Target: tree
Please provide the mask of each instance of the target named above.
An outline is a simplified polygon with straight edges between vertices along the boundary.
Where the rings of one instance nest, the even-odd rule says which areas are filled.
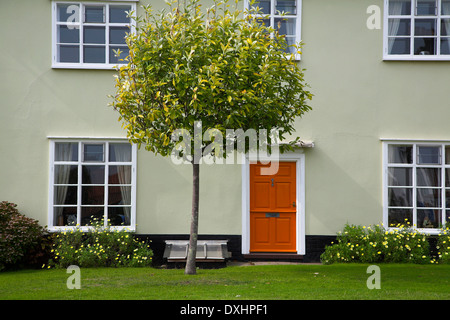
[[[224,136],[227,144],[235,148],[239,142],[237,136],[230,135],[228,130],[276,130],[279,140],[294,132],[293,121],[311,109],[306,103],[312,96],[304,82],[304,75],[293,55],[287,55],[287,45],[284,37],[272,28],[264,26],[254,10],[246,12],[231,7],[226,0],[203,11],[198,0],[192,0],[183,4],[176,0],[169,5],[171,10],[154,13],[150,6],[144,6],[144,16],[135,18],[137,27],[135,32],[131,32],[125,37],[130,51],[125,64],[118,69],[116,91],[112,105],[120,114],[120,119],[131,143],[144,144],[146,150],[165,156],[173,155],[180,145],[180,140],[174,138],[181,133],[186,147],[177,154],[193,165],[193,180],[192,212],[189,247],[185,274],[196,274],[195,262],[198,232],[199,194],[199,163],[204,156],[212,151],[215,156],[226,157],[227,153],[220,152]],[[270,152],[275,139],[269,135],[267,144]],[[291,143],[281,145],[281,152],[293,148]],[[208,136],[212,142],[208,147],[202,140]],[[250,147],[244,144],[243,152],[248,152]],[[300,51],[300,44],[295,44],[295,50]],[[263,146],[259,138],[257,147]]]

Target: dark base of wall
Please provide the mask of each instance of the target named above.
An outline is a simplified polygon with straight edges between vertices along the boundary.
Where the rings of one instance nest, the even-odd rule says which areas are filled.
[[[310,236],[306,236],[306,254],[302,256],[300,261],[306,263],[316,263],[320,262],[320,255],[323,253],[325,246],[331,244],[331,242],[336,240],[336,236],[308,235]],[[150,245],[154,253],[153,260],[155,266],[166,264],[163,257],[165,246],[165,240],[189,240],[189,235],[140,235],[136,235],[137,238],[144,241],[151,241]],[[241,235],[199,235],[198,240],[228,240],[228,251],[231,252],[231,256],[230,260],[241,261],[246,261],[250,258],[242,255],[241,244]],[[175,267],[181,267],[181,264],[177,265],[174,264]],[[217,265],[211,265],[211,267],[217,267]],[[299,261],[297,257],[294,261]],[[282,260],[290,260],[289,258]],[[210,265],[205,264],[206,267]]]

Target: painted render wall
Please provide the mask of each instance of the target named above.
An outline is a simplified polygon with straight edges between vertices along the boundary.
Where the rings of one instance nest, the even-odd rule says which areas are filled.
[[[315,96],[311,104],[313,110],[302,119],[297,121],[298,133],[303,140],[314,141],[315,147],[302,150],[306,156],[306,235],[334,235],[347,222],[358,224],[380,223],[382,219],[382,150],[380,138],[429,139],[450,140],[450,129],[447,124],[450,114],[447,96],[450,62],[390,62],[382,60],[382,30],[369,30],[366,26],[368,5],[377,5],[383,10],[383,0],[336,1],[332,0],[303,0],[302,37],[305,43],[301,64],[306,70],[306,80]],[[117,120],[118,114],[108,107],[107,95],[114,92],[113,71],[51,69],[51,0],[0,1],[0,20],[3,26],[0,30],[0,93],[3,99],[0,105],[0,199],[17,203],[20,211],[46,225],[48,217],[49,136],[96,137],[126,137]],[[191,203],[191,166],[177,166],[144,150],[139,150],[137,162],[137,232],[145,234],[188,234]],[[200,233],[215,234],[241,234],[241,169],[239,165],[217,165],[201,167]]]

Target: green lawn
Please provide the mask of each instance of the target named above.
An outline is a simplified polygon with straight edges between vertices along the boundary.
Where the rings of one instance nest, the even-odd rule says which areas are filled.
[[[186,276],[183,269],[129,268],[108,268],[81,269],[81,289],[68,289],[66,283],[69,276],[65,269],[55,270],[28,270],[0,272],[0,300],[95,300],[99,299],[108,300],[245,300],[355,300],[450,300],[450,265],[379,264],[381,275],[381,289],[368,289],[366,283],[369,275],[366,268],[370,265],[357,264],[315,265],[307,264],[290,265],[230,266],[226,268],[209,270],[200,269],[196,276]]]

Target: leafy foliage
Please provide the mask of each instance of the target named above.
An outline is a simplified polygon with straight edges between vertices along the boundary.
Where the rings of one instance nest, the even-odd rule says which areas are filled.
[[[426,235],[412,228],[409,224],[399,225],[394,228],[387,229],[379,225],[366,227],[347,224],[342,232],[339,232],[336,243],[326,247],[324,252],[321,256],[322,263],[329,264],[339,262],[353,262],[372,263],[383,262],[406,263],[416,263],[420,264],[429,263],[449,263],[450,247],[449,243],[450,239],[448,228],[442,230],[438,237],[437,243],[438,257],[433,257],[430,251],[430,244]]]
[[[0,270],[4,268],[13,266],[22,263],[26,264],[34,260],[41,254],[40,245],[45,243],[44,239],[46,232],[45,228],[39,225],[38,221],[25,216],[19,213],[16,204],[3,200],[0,204]]]
[[[193,127],[196,121],[202,121],[203,131],[214,128],[226,136],[226,129],[253,129],[280,130],[280,139],[294,131],[294,119],[311,109],[306,102],[313,96],[305,88],[303,71],[293,55],[286,55],[287,44],[284,37],[272,28],[267,27],[255,16],[256,11],[243,12],[235,8],[231,10],[227,2],[219,3],[203,12],[198,0],[194,0],[185,6],[176,1],[171,4],[172,10],[154,14],[150,6],[144,7],[145,17],[136,18],[137,30],[126,38],[130,50],[127,64],[118,69],[116,87],[117,91],[111,104],[120,114],[120,118],[131,142],[144,145],[148,150],[167,156],[175,146],[171,138],[176,129],[185,129],[194,137]],[[300,43],[295,48],[300,51]]]
[[[448,223],[447,226],[441,230],[439,234],[437,239],[437,243],[436,247],[438,251],[437,253],[439,258],[439,262],[442,263],[450,264],[450,226]]]
[[[104,227],[102,223],[94,219],[92,229],[88,232],[84,232],[78,227],[69,231],[65,231],[55,234],[52,252],[52,258],[48,263],[47,267],[65,268],[71,265],[76,265],[80,267],[134,267],[147,266],[151,265],[153,253],[148,244],[137,240],[132,233],[124,229],[114,229],[109,226]]]

